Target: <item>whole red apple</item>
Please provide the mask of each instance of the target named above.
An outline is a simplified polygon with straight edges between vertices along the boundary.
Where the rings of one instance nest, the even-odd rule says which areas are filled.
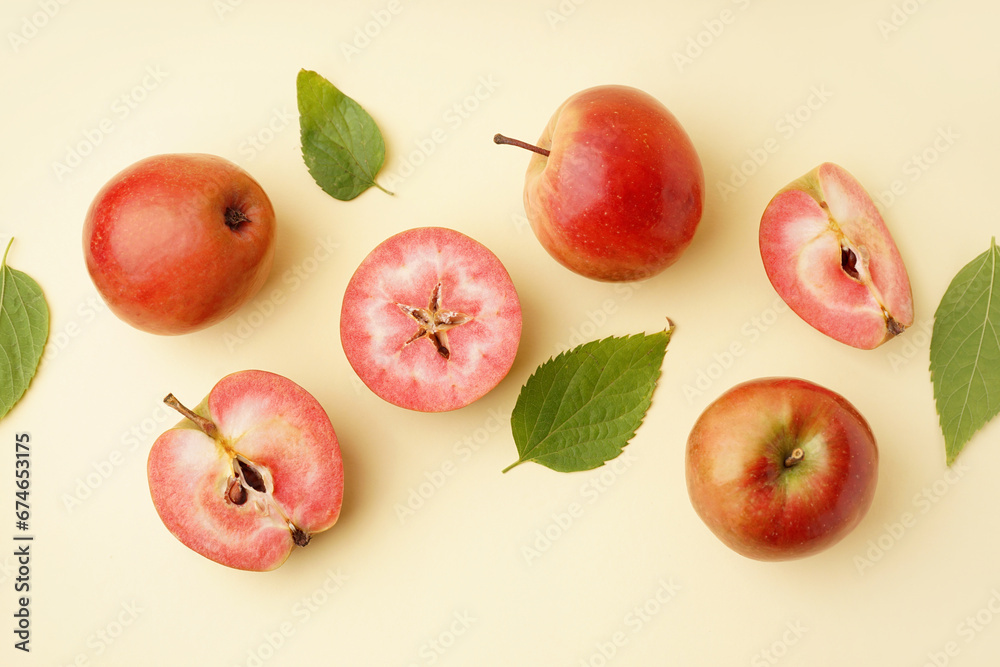
[[[663,104],[645,92],[627,86],[607,85],[586,89],[571,96],[555,112],[535,146],[496,135],[495,142],[516,144],[534,151],[525,178],[524,201],[527,217],[539,241],[551,256],[570,269],[589,278],[605,281],[631,281],[649,278],[674,263],[691,242],[702,215],[704,196],[703,170],[695,148],[679,122]]]
[[[275,216],[271,203],[260,185],[242,168],[220,157],[204,154],[165,154],[142,159],[115,175],[97,194],[86,214],[83,237],[87,270],[104,301],[119,318],[141,330],[159,334],[180,334],[198,330],[223,320],[256,294],[268,276],[274,252]]]
[[[325,410],[313,396],[291,380],[273,373],[253,370],[229,374],[216,384],[201,404],[191,410],[170,395],[164,400],[186,418],[157,438],[150,450],[147,465],[149,489],[157,513],[170,532],[189,548],[212,560],[237,569],[261,571],[274,569],[283,563],[295,546],[306,546],[313,534],[327,530],[339,519],[344,485],[342,458],[337,437]]]
[[[873,501],[877,480],[878,456],[876,442],[867,422],[846,399],[834,392],[807,381],[791,378],[762,378],[735,386],[710,404],[696,422],[687,442],[686,461],[687,488],[694,509],[715,535],[735,551],[758,560],[788,560],[814,554],[840,541],[861,521]]]

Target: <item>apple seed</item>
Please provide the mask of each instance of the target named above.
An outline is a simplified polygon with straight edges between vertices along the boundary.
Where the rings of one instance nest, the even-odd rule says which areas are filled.
[[[841,265],[844,271],[853,279],[860,282],[860,275],[856,267],[858,257],[851,248],[846,246],[842,246],[841,261]]]

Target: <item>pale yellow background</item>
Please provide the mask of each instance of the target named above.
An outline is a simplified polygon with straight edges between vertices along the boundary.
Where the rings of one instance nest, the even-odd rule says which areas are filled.
[[[8,260],[42,284],[53,313],[47,358],[24,400],[0,423],[0,635],[0,663],[19,665],[542,665],[922,665],[934,658],[961,667],[995,664],[999,653],[1000,527],[1000,421],[982,430],[948,474],[927,369],[931,316],[951,277],[996,234],[1000,7],[985,1],[709,2],[348,2],[7,0],[1,21],[0,87],[3,91],[0,232],[18,237]],[[150,443],[176,420],[159,402],[168,391],[196,404],[222,375],[250,367],[282,373],[310,390],[328,410],[343,446],[347,485],[342,521],[271,574],[231,571],[188,551],[163,528],[149,500],[144,465]],[[576,90],[604,82],[636,85],[661,99],[685,125],[704,160],[706,213],[691,248],[675,266],[640,286],[601,285],[572,274],[547,257],[522,218],[521,187],[528,154],[490,142],[498,131],[533,141],[559,103]],[[795,375],[844,393],[868,418],[882,448],[879,487],[871,513],[850,537],[820,556],[784,564],[757,564],[728,551],[703,526],[688,503],[683,474],[684,440],[707,402],[739,381],[765,375]],[[147,154],[182,151],[213,152],[243,165],[264,185],[281,223],[274,271],[261,296],[229,321],[193,335],[166,339],[134,331],[102,308],[82,262],[81,224],[92,196],[113,173]],[[380,401],[357,381],[338,343],[341,294],[354,268],[376,244],[397,231],[420,225],[447,225],[481,240],[505,262],[523,299],[524,333],[515,367],[498,388],[473,406],[448,414],[413,414]],[[874,193],[898,190],[882,209],[909,268],[918,318],[911,332],[875,351],[858,351],[825,338],[780,306],[760,264],[756,237],[760,213],[775,190],[825,160],[851,170]],[[531,464],[500,474],[517,456],[506,419],[524,380],[553,353],[582,340],[663,328],[667,316],[678,324],[648,418],[615,467],[564,475]],[[365,106],[381,125],[389,149],[383,182],[397,174],[395,198],[372,190],[349,204],[330,199],[310,179],[299,153],[294,77],[300,68],[316,69]],[[22,430],[32,434],[32,654],[13,650],[13,437]],[[67,174],[56,171],[71,150],[88,152]]]

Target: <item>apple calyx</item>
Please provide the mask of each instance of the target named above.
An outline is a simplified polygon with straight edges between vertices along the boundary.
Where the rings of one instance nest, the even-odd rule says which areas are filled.
[[[273,479],[267,468],[254,463],[232,448],[219,434],[218,428],[214,422],[186,407],[171,393],[164,398],[164,403],[177,411],[194,424],[197,428],[210,437],[230,456],[233,473],[227,480],[224,495],[226,500],[234,505],[240,506],[252,501],[258,512],[263,516],[269,516],[272,509],[280,515],[290,532],[296,546],[306,546],[312,537],[293,523],[286,517],[273,498]]]
[[[473,321],[474,317],[457,311],[443,310],[441,304],[443,287],[440,281],[433,288],[426,308],[411,306],[397,302],[396,304],[402,312],[411,317],[419,326],[418,331],[403,343],[404,347],[420,339],[425,338],[433,345],[440,356],[446,360],[450,359],[450,350],[447,339],[447,330]]]
[[[523,141],[507,137],[499,133],[494,135],[494,143],[500,145],[510,145],[526,149],[547,157],[551,154],[549,150]]]
[[[225,219],[225,223],[227,227],[235,231],[244,223],[251,222],[250,218],[242,211],[231,207],[227,207],[224,215]]]

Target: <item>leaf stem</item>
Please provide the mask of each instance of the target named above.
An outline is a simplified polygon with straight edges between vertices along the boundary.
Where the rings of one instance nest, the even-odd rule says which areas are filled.
[[[12,236],[5,249],[3,255],[2,260],[0,260],[0,267],[5,267],[7,264],[7,256],[15,238]]]
[[[506,473],[513,468],[525,462],[525,459],[520,459],[505,468],[500,472],[505,473]]]
[[[377,182],[373,181],[374,184],[376,188],[377,188],[386,194],[391,196],[395,196],[395,193],[386,189]]]

